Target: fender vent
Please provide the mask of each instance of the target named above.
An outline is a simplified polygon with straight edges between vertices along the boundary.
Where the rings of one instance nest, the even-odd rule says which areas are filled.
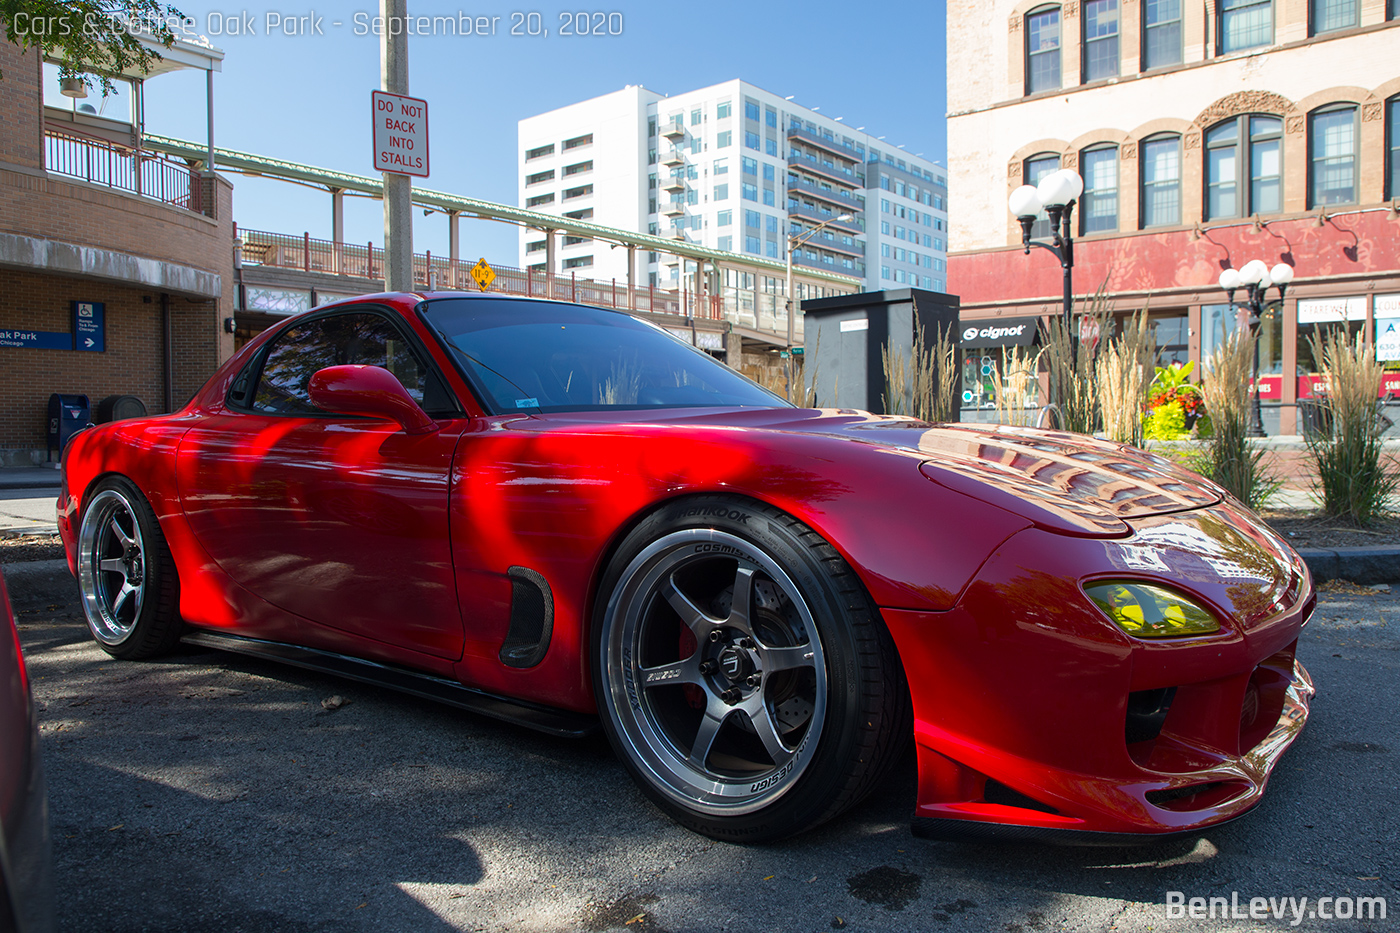
[[[988,803],[1033,810],[1050,814],[1060,814],[1058,809],[1021,793],[993,779],[987,779],[985,786],[983,799]]]
[[[525,567],[513,566],[508,569],[508,576],[512,584],[511,608],[509,630],[499,652],[499,658],[502,663],[515,668],[529,668],[539,663],[547,652],[551,638],[554,608],[552,593],[546,579],[538,572]]]

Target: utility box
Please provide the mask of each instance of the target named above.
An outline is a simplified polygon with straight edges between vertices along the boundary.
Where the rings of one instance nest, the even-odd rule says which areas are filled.
[[[86,426],[90,419],[90,409],[89,400],[86,395],[53,393],[50,397],[47,412],[47,446],[50,458],[56,451],[61,458],[63,448],[71,437]]]
[[[903,289],[872,292],[803,301],[804,341],[804,384],[810,389],[815,381],[817,406],[855,408],[877,413],[888,413],[884,356],[891,347],[896,358],[908,361],[913,357],[917,320],[923,331],[926,349],[932,348],[940,333],[951,341],[956,353],[959,331],[960,300],[957,296],[918,289]],[[950,419],[958,419],[958,405],[955,401]]]

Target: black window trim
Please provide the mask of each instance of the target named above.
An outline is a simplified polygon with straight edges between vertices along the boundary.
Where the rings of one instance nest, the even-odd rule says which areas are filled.
[[[1343,100],[1321,105],[1306,113],[1306,200],[1307,210],[1313,210],[1319,207],[1331,208],[1361,204],[1361,176],[1362,164],[1361,115],[1362,107],[1360,103]],[[1324,205],[1317,204],[1314,182],[1314,165],[1316,148],[1315,119],[1325,114],[1350,111],[1353,123],[1353,197],[1350,201]]]
[[[1023,87],[1023,96],[1032,96],[1064,90],[1065,17],[1062,2],[1051,1],[1039,4],[1025,13],[1022,18],[1022,49],[1024,74]],[[1059,56],[1059,82],[1055,88],[1046,88],[1035,91],[1031,90],[1031,51],[1029,47],[1030,37],[1030,19],[1038,15],[1053,11],[1058,14],[1059,44],[1056,51]]]
[[[453,402],[453,410],[445,413],[443,409],[425,412],[434,419],[447,420],[466,418],[467,414],[451,385],[416,332],[403,321],[403,315],[395,309],[379,303],[355,303],[319,309],[292,317],[278,326],[277,331],[266,340],[230,384],[224,400],[225,409],[232,412],[269,417],[375,420],[368,417],[325,411],[306,413],[264,411],[253,407],[251,402],[237,403],[232,400],[233,388],[246,373],[251,379],[249,398],[255,397],[267,356],[285,331],[292,327],[347,313],[368,313],[383,318],[404,337],[411,350],[426,367],[429,375],[438,379],[447,395]]]

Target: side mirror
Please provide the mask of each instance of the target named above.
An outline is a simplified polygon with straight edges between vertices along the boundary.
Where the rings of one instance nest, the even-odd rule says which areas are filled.
[[[311,401],[319,407],[334,413],[365,416],[395,421],[410,435],[434,433],[440,427],[413,399],[395,376],[383,368],[369,365],[338,365],[319,370],[310,379],[308,389]]]

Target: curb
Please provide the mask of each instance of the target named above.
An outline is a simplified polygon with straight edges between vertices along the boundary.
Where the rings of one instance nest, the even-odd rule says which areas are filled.
[[[1362,585],[1400,582],[1400,548],[1388,547],[1346,547],[1331,549],[1300,549],[1298,552],[1310,569],[1317,584],[1333,580],[1343,580]]]

